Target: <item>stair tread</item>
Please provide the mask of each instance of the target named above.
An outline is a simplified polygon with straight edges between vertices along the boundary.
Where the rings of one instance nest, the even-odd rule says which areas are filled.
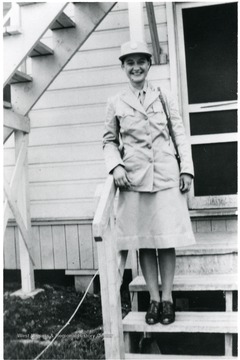
[[[52,49],[40,41],[36,44],[36,45],[32,51],[29,55],[29,57],[33,57],[45,55],[52,55],[54,53]]]
[[[25,82],[30,82],[32,81],[32,77],[29,75],[25,73],[18,70],[17,69],[10,81],[11,84]]]
[[[188,333],[237,333],[237,321],[238,319],[237,312],[176,312],[176,319],[174,323],[167,325],[162,325],[160,322],[154,325],[150,325],[146,324],[145,319],[145,312],[129,312],[123,320],[123,328],[125,332],[152,332],[175,333],[179,332]]]
[[[237,274],[221,274],[191,275],[185,274],[187,275],[176,275],[174,279],[173,289],[174,291],[203,290],[209,291],[226,290],[232,291],[233,290],[237,290],[238,286],[238,278]],[[139,275],[139,276],[135,277],[129,285],[129,291],[146,291],[146,285],[144,277]],[[161,279],[159,276],[159,286],[161,289]]]
[[[183,247],[176,249],[176,254],[179,255],[206,254],[213,254],[226,253],[237,252],[238,248],[237,241],[237,232],[208,232],[206,233],[195,233],[196,244],[192,246],[187,247]]]
[[[65,13],[63,11],[51,27],[51,30],[56,30],[66,28],[71,28],[76,26],[75,22]]]
[[[135,360],[139,359],[140,360],[150,359],[175,360],[173,359],[180,360],[209,360],[207,359],[215,360],[236,359],[236,357],[231,356],[218,356],[210,355],[212,356],[202,355],[203,356],[195,355],[176,355],[156,354],[147,354],[129,353],[125,353],[125,359],[131,359]]]

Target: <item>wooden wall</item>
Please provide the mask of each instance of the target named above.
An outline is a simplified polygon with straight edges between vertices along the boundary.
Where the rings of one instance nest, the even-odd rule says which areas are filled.
[[[34,250],[36,262],[36,269],[97,269],[96,245],[93,240],[91,225],[95,207],[94,195],[97,185],[103,183],[107,175],[104,164],[102,148],[102,138],[106,100],[110,96],[124,87],[127,83],[126,78],[120,67],[120,63],[118,59],[121,44],[129,39],[129,33],[127,3],[119,3],[104,20],[98,28],[89,38],[81,49],[68,64],[30,113],[31,127],[29,153],[29,170],[31,213],[34,237]],[[18,233],[14,224],[10,222],[6,233],[4,245],[4,269],[19,269]],[[165,3],[154,3],[159,37],[162,50],[168,54],[166,11]],[[224,220],[216,222],[212,220],[201,221],[193,221],[194,231],[215,231],[220,228],[231,232],[236,224],[230,220]],[[158,84],[166,88],[170,89],[170,70],[168,65],[154,66],[150,69],[149,78],[153,83]],[[11,138],[5,146],[4,155],[4,168],[6,177],[10,179],[14,163],[14,142]],[[150,36],[145,8],[144,8],[146,41],[150,43]],[[48,33],[45,38],[46,43],[51,42]]]
[[[107,98],[121,89],[126,85],[126,78],[120,67],[120,63],[118,59],[121,44],[129,39],[129,33],[127,3],[119,3],[103,21],[98,28],[89,38],[81,49],[74,57],[38,102],[30,113],[31,127],[29,154],[29,168],[31,211],[32,218],[36,219],[64,219],[92,218],[94,213],[94,203],[93,199],[96,187],[99,183],[103,183],[107,174],[103,160],[102,145],[101,141],[102,137],[106,102]],[[164,51],[167,52],[167,34],[165,4],[159,2],[155,6],[160,40]],[[150,71],[149,79],[162,83],[165,87],[169,87],[169,65],[153,67]],[[4,153],[5,173],[9,180],[14,162],[14,143],[10,140]],[[145,9],[146,40],[150,43],[150,37]],[[44,42],[48,43],[50,40],[47,35]]]

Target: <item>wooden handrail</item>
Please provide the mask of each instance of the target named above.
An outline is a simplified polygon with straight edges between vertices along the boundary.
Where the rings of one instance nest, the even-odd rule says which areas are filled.
[[[113,176],[109,175],[104,185],[101,197],[100,198],[94,218],[93,223],[93,234],[95,241],[102,241],[104,233],[108,225],[111,214],[114,210],[113,211],[114,204],[114,200],[117,189],[114,183]]]

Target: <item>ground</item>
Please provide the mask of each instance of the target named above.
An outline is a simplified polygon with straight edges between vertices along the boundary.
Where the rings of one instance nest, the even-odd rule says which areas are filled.
[[[14,291],[19,288],[19,284],[5,284],[4,297],[4,359],[33,359],[42,351],[69,319],[76,308],[84,293],[77,293],[73,287],[68,287],[53,285],[42,285],[41,288],[45,290],[38,294],[33,298],[22,300],[18,297],[9,295]],[[81,306],[69,325],[64,330],[50,348],[43,355],[42,359],[105,359],[104,348],[102,323],[101,302],[100,295],[95,295],[87,294]],[[126,312],[127,303],[123,301],[123,312]]]

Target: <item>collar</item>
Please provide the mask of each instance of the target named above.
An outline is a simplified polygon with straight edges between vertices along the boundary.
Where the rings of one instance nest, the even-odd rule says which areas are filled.
[[[129,83],[129,86],[134,95],[138,98],[140,92],[142,92],[142,91],[146,93],[144,94],[146,94],[148,87],[148,81],[146,80],[144,84],[144,86],[142,90],[137,89],[133,87],[131,83]]]

